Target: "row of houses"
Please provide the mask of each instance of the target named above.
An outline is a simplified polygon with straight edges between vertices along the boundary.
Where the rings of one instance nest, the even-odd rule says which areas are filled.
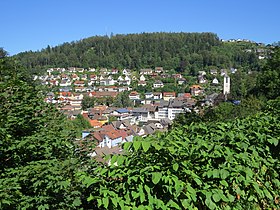
[[[171,120],[175,119],[176,115],[184,112],[189,111],[193,108],[196,103],[196,100],[190,97],[190,94],[184,93],[175,98],[171,98],[168,100],[158,99],[160,100],[152,99],[143,100],[147,102],[140,107],[130,108],[123,108],[103,106],[107,109],[98,110],[99,117],[105,116],[106,118],[110,117],[114,117],[118,120],[124,120],[128,119],[135,123],[142,122],[146,122],[150,120],[156,120],[160,119],[167,118]],[[76,94],[72,95],[68,94],[63,96],[67,104],[65,106],[61,106],[59,109],[64,112],[74,113],[78,114],[82,112],[80,107],[82,102],[83,94]],[[91,111],[90,110],[88,118],[93,119],[93,116],[97,114]],[[75,115],[71,116],[71,113],[69,118],[75,118]]]
[[[97,69],[93,68],[85,69],[87,68],[67,67],[69,68],[49,68],[47,71],[48,74],[52,74],[52,72],[67,73],[83,73],[98,72],[99,74],[108,75],[113,75],[120,74],[127,75],[131,75],[132,71],[129,69],[117,70],[119,69],[114,68],[110,69],[104,68]],[[164,67],[156,67],[153,69],[150,68],[146,69],[140,69],[140,74],[149,75],[153,74],[154,73],[162,73],[167,72],[162,68]]]
[[[155,121],[147,122],[145,126],[140,127],[134,123],[132,123],[128,120],[116,121],[110,123],[102,126],[98,129],[86,130],[82,132],[82,140],[88,139],[95,142],[96,148],[102,148],[106,147],[111,148],[118,146],[123,143],[127,142],[131,142],[135,136],[139,136],[143,137],[154,134],[156,131],[161,132],[166,131],[172,122],[167,119],[162,119]]]
[[[163,68],[158,67],[157,70],[149,69],[141,69],[139,77],[133,76],[131,75],[131,71],[124,69],[123,71],[123,75],[119,75],[116,79],[112,73],[112,71],[103,70],[103,69],[100,70],[102,73],[91,74],[65,73],[53,75],[49,69],[49,75],[38,77],[35,79],[40,79],[44,85],[67,87],[73,86],[75,92],[86,92],[89,88],[93,88],[95,85],[100,86],[112,86],[116,85],[121,86],[130,86],[133,81],[137,81],[138,86],[147,86],[147,81],[151,78],[155,79],[155,81],[152,85],[153,88],[160,88],[164,87],[164,83],[158,78],[175,78],[178,85],[183,85],[187,83],[187,80],[181,74],[177,74],[159,73],[160,71],[164,72]],[[202,84],[208,82],[206,79],[207,71],[198,71],[198,83]],[[231,67],[231,69],[220,69],[220,75],[223,76],[227,75],[230,73],[234,73],[238,70]],[[214,69],[210,69],[210,75],[218,75],[218,70]],[[212,84],[220,84],[216,77],[212,82]],[[113,72],[117,72],[119,71],[113,68]]]
[[[105,106],[99,106],[80,112],[92,125],[92,129],[86,130],[82,132],[82,137],[81,141],[90,141],[95,143],[95,149],[88,152],[90,155],[96,157],[100,160],[103,161],[101,157],[105,154],[114,154],[122,152],[121,144],[128,142],[133,141],[134,137],[139,136],[144,137],[155,134],[157,132],[162,132],[167,131],[170,126],[177,115],[181,113],[189,112],[195,108],[196,102],[195,100],[187,96],[182,95],[168,101],[160,100],[152,104],[146,104],[141,107],[135,108],[130,107],[126,108],[117,108]],[[208,103],[214,103],[215,99],[220,95],[216,93],[206,98],[203,103],[206,105]],[[109,122],[110,117],[114,117],[115,121]]]
[[[122,86],[130,86],[133,81],[137,81],[138,86],[147,86],[147,80],[151,78],[148,76],[141,75],[137,78],[136,76],[121,76],[121,75],[114,79],[111,75],[108,76],[92,74],[89,75],[85,74],[80,75],[74,74],[69,75],[65,74],[59,75],[49,75],[37,77],[34,78],[41,80],[43,85],[56,86],[65,87],[73,85],[77,90],[80,89],[75,87],[85,87],[97,85],[100,86],[111,86],[115,85]],[[181,74],[175,74],[171,75],[168,75],[168,77],[176,78],[176,82],[180,85],[187,84],[187,79],[183,78]],[[156,80],[153,84],[153,88],[159,88],[164,87],[164,83],[160,80]],[[155,79],[160,78],[158,74],[151,76]],[[168,78],[162,75],[160,75],[161,78]]]
[[[114,87],[104,89],[98,89],[94,91],[79,93],[67,91],[63,91],[59,92],[57,96],[51,92],[46,96],[45,101],[49,103],[74,106],[75,110],[81,109],[82,99],[87,96],[93,98],[112,98],[112,99],[116,98],[119,93]],[[203,92],[203,88],[198,85],[192,85],[191,88],[191,93],[180,93],[176,94],[176,92],[148,92],[141,96],[141,94],[136,91],[131,91],[127,97],[138,104],[153,104],[161,100],[165,101],[169,101],[177,98],[180,99],[187,99],[191,100],[192,95],[195,96],[200,94]],[[130,91],[128,88],[121,91]],[[65,109],[66,107],[62,107]]]

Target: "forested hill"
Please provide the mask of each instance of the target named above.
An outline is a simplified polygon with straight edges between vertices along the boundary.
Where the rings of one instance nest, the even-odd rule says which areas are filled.
[[[132,69],[149,68],[161,66],[167,69],[176,69],[180,71],[187,70],[195,72],[199,69],[212,66],[220,68],[226,68],[243,66],[247,66],[256,68],[258,65],[258,60],[254,49],[255,45],[251,43],[223,43],[215,33],[165,33],[148,33],[105,36],[96,36],[69,43],[65,43],[61,45],[53,47],[48,47],[37,52],[32,51],[20,53],[16,56],[25,66],[31,69],[40,69],[48,67],[67,67],[71,66],[78,67],[86,67],[128,68]]]

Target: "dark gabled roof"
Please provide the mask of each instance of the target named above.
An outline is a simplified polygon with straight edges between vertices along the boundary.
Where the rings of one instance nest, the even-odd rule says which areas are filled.
[[[127,127],[131,126],[130,121],[128,120],[122,120],[121,122]]]
[[[153,83],[156,84],[163,84],[163,82],[159,80],[157,80]]]
[[[211,94],[206,96],[206,100],[210,100],[214,101],[219,95],[218,93],[213,93]]]
[[[125,113],[129,112],[128,109],[122,108],[115,110],[116,112],[121,113]]]
[[[169,101],[167,101],[161,100],[159,105],[157,106],[161,108],[162,107],[168,107],[169,103]]]
[[[134,113],[147,113],[148,111],[146,109],[142,108],[135,108],[131,111]]]
[[[146,134],[148,135],[152,134],[156,131],[156,127],[153,123],[150,124],[143,127],[143,128]],[[153,124],[153,126],[151,125]]]
[[[116,129],[118,129],[120,125],[120,121],[113,121],[112,123],[111,121],[111,125]]]
[[[111,122],[112,126],[116,129],[119,129],[122,124],[126,127],[132,126],[131,125],[129,121],[130,120],[124,120],[122,121],[115,121]]]
[[[169,104],[169,107],[175,107],[173,108],[177,107],[180,107],[181,108],[185,106],[184,102],[180,100],[171,100]]]
[[[149,104],[147,104],[143,105],[142,109],[143,108],[150,112],[155,112],[157,108],[157,106]]]
[[[159,96],[163,94],[160,92],[154,92],[153,95],[155,96]]]
[[[169,125],[173,123],[172,122],[169,118],[163,118],[165,119],[160,119],[160,122],[164,127]]]

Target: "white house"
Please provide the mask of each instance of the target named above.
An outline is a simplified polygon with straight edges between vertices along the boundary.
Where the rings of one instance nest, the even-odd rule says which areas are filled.
[[[123,69],[122,74],[125,75],[130,75],[131,74],[131,70],[127,69]]]
[[[140,81],[145,81],[146,79],[144,75],[141,75],[140,77]]]
[[[156,82],[155,80],[155,83],[153,85],[154,88],[159,88],[164,87],[164,85],[162,81],[157,80]]]
[[[152,99],[154,95],[152,92],[149,92],[145,93],[145,99]]]
[[[134,91],[132,91],[129,95],[129,99],[134,100],[139,100],[140,98],[140,94],[138,92]]]
[[[203,90],[201,86],[199,85],[193,85],[190,87],[191,95],[196,96],[197,96],[203,93]]]
[[[181,79],[177,79],[179,80],[177,81],[179,85],[182,85],[186,83],[186,79],[184,78],[179,78]]]
[[[111,74],[116,75],[114,74],[118,74],[118,69],[112,69],[111,72]]]
[[[94,85],[95,83],[95,81],[89,81],[88,84],[90,86]]]
[[[150,113],[147,109],[141,108],[134,108],[132,111],[132,116],[137,118],[136,119],[136,120],[142,122],[146,122],[151,119],[152,119],[150,115]]]
[[[71,86],[71,80],[67,79],[69,80],[62,80],[60,84],[61,87],[64,87]]]
[[[206,72],[204,71],[198,71],[198,74],[204,76],[206,75]]]
[[[141,76],[142,74],[146,75],[150,75],[154,72],[153,71],[152,69],[141,69],[140,72]]]
[[[89,77],[91,81],[96,81],[98,78],[98,76],[94,74],[91,74]]]
[[[201,84],[207,83],[207,81],[205,77],[201,75],[199,75],[198,78],[198,82]]]
[[[168,102],[166,101],[162,101],[158,107],[158,111],[157,115],[156,115],[158,119],[162,119],[167,118],[170,120],[174,120],[177,115],[181,113],[184,113],[187,109],[186,105],[181,101],[177,100],[172,100]]]
[[[122,76],[119,76],[117,80],[120,82],[124,80]]]
[[[48,76],[49,74],[50,76],[53,71],[53,69],[51,68],[47,70]]]
[[[219,82],[217,78],[214,78],[212,82],[212,84],[216,85],[220,83]]]
[[[102,79],[104,80],[100,80],[100,85],[106,86],[110,85],[114,85],[115,84],[115,80],[111,79]]]
[[[146,86],[147,85],[146,81],[139,81],[138,84],[138,86]]]
[[[122,136],[117,134],[117,132],[111,133],[107,132],[109,133],[105,134],[103,139],[100,143],[99,141],[99,147],[103,147],[108,146],[110,148],[111,148],[118,145],[119,144],[121,144],[122,140]]]
[[[87,71],[91,72],[95,72],[97,70],[95,68],[91,68]]]
[[[217,70],[215,69],[211,69],[210,72],[211,75],[217,75]]]
[[[131,83],[131,78],[126,75],[124,81],[122,81],[123,86],[124,85],[128,85],[128,87]]]
[[[220,75],[223,76],[227,75],[227,69],[221,69],[220,71]]]
[[[130,77],[126,75],[124,80],[131,80],[131,78]]]
[[[154,92],[153,95],[153,99],[157,100],[158,99],[162,99],[163,97],[162,93],[160,92]]]

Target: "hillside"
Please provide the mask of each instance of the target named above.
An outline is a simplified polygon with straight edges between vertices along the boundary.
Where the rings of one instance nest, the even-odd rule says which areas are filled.
[[[30,69],[40,70],[49,67],[67,67],[71,66],[78,67],[85,67],[128,68],[132,69],[147,68],[152,68],[157,66],[161,66],[165,69],[175,69],[178,71],[186,71],[187,73],[196,74],[199,69],[215,67],[220,68],[241,67],[247,67],[255,69],[259,68],[259,60],[257,54],[259,46],[257,44],[249,42],[237,42],[233,43],[227,42],[222,42],[216,34],[210,33],[165,33],[148,33],[106,36],[96,36],[69,43],[65,43],[61,45],[53,47],[49,46],[41,51],[33,52],[32,51],[20,53],[14,57],[20,60],[22,64]]]
[[[19,63],[12,58],[6,56],[6,52],[0,48],[0,102],[0,133],[0,209],[279,209],[280,184],[279,179],[280,164],[279,160],[280,112],[279,84],[280,80],[280,48],[275,48],[274,52],[257,76],[256,93],[266,104],[264,108],[256,113],[251,112],[250,116],[243,118],[242,112],[249,112],[248,106],[241,106],[238,110],[241,114],[242,120],[237,116],[227,121],[221,120],[229,116],[227,106],[214,110],[215,121],[197,122],[178,124],[167,133],[157,133],[144,139],[138,136],[133,142],[123,144],[123,153],[119,155],[106,156],[111,161],[111,165],[102,164],[90,158],[88,153],[75,140],[74,125],[70,122],[52,106],[43,102],[43,93],[40,88],[21,67]],[[249,99],[252,107],[256,101]],[[89,147],[86,141],[84,147]]]

